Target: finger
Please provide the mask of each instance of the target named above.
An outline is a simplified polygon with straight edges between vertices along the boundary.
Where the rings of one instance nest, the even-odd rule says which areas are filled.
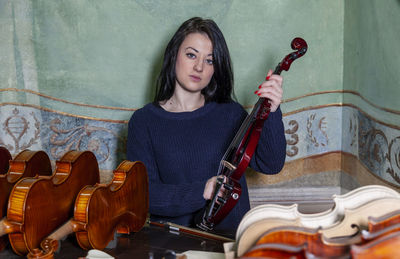
[[[258,95],[263,98],[269,99],[271,104],[272,105],[276,105],[276,106],[280,104],[281,102],[281,97],[275,95],[271,93],[266,93]]]
[[[256,91],[255,94],[261,97],[269,97],[266,95],[270,94],[277,97],[281,99],[283,95],[283,92],[281,88],[273,87],[274,86],[269,86],[267,87],[263,87]]]
[[[282,85],[283,81],[283,77],[279,75],[274,74],[270,76],[269,81],[273,80],[275,81],[280,85]]]
[[[282,77],[278,76],[276,78],[274,74],[269,80],[265,81],[262,82],[259,87],[261,86],[262,87],[264,86],[275,85],[281,88],[282,88],[282,84],[283,80]]]
[[[266,79],[268,81],[272,75],[273,73],[274,72],[270,69],[267,74]]]
[[[259,93],[258,96],[262,98],[265,98],[269,100],[271,105],[270,107],[272,112],[276,111],[277,107],[281,104],[282,100],[282,95],[274,93],[275,92],[262,92],[264,93]]]
[[[216,177],[211,177],[213,178],[208,179],[205,185],[205,187],[203,193],[203,198],[207,200],[211,199],[213,193],[216,185]]]
[[[283,89],[278,83],[269,81],[265,81],[267,82],[263,83],[259,89],[262,91],[276,91],[278,93],[283,93]]]

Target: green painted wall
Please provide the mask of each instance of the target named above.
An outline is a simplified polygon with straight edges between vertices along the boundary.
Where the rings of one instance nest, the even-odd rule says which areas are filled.
[[[165,45],[179,25],[188,18],[198,16],[214,19],[223,31],[231,51],[235,75],[235,91],[239,102],[246,106],[254,105],[257,98],[253,93],[269,69],[273,69],[291,50],[290,43],[294,37],[303,37],[308,43],[309,49],[305,56],[293,63],[290,72],[283,72],[286,103],[281,104],[286,128],[294,131],[287,136],[291,148],[296,148],[296,154],[287,157],[287,161],[335,151],[342,151],[356,155],[373,172],[391,182],[392,176],[384,177],[388,165],[400,180],[400,170],[398,160],[400,149],[400,103],[397,98],[400,94],[400,55],[398,49],[400,38],[400,0],[174,0],[132,0],[0,0],[0,126],[0,144],[14,148],[15,153],[24,147],[35,149],[44,149],[55,158],[64,151],[72,148],[95,150],[103,169],[112,170],[125,152],[126,122],[134,110],[151,101],[154,93],[154,82],[159,70]],[[288,121],[296,122],[296,127]]]
[[[373,107],[365,105],[366,101],[381,108],[393,110],[400,114],[400,104],[399,100],[400,92],[400,53],[399,49],[400,35],[400,0],[387,0],[383,1],[371,0],[352,0],[345,2],[344,54],[344,78],[343,87],[347,90],[352,90],[361,94],[366,100],[362,100],[352,95],[345,95],[344,100],[345,103],[354,103],[362,108],[376,118],[396,125],[400,125],[400,121],[394,113],[386,113],[381,110],[373,111]]]
[[[21,0],[15,1],[1,0],[0,17],[4,33],[0,43],[0,47],[3,51],[0,88],[26,88],[23,73],[25,63],[34,64],[37,89],[41,94],[72,102],[123,108],[139,108],[152,99],[154,80],[159,70],[164,49],[171,35],[183,21],[193,16],[213,18],[221,27],[230,48],[233,61],[236,83],[236,94],[242,105],[252,105],[257,100],[253,92],[265,76],[268,69],[273,68],[291,51],[290,42],[296,36],[302,37],[309,43],[309,52],[301,59],[292,64],[291,71],[284,73],[285,98],[299,97],[309,93],[342,89],[344,1],[295,0],[225,0],[215,1],[209,0],[197,1],[187,0],[169,1],[159,0],[147,1],[103,0],[89,1],[83,0],[35,1]],[[40,106],[67,113],[104,119],[127,120],[132,111],[91,109],[39,97]],[[281,108],[286,112],[312,105],[341,102],[342,94],[327,94],[311,99],[288,103]],[[32,94],[17,92],[2,97],[20,102]],[[20,52],[28,52],[25,56]]]

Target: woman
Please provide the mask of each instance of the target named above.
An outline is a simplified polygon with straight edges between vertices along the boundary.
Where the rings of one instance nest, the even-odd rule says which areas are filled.
[[[140,160],[146,165],[149,177],[150,214],[153,221],[167,221],[186,226],[194,226],[194,215],[206,205],[206,201],[210,199],[214,190],[219,163],[236,132],[247,114],[241,105],[232,100],[233,82],[233,75],[229,53],[225,40],[218,26],[211,20],[195,17],[184,22],[171,39],[165,51],[163,65],[157,83],[157,92],[153,103],[148,104],[134,113],[129,122],[127,149],[127,159],[132,161]],[[255,153],[250,163],[252,169],[268,174],[276,174],[282,169],[285,159],[286,143],[281,113],[279,106],[282,96],[282,76],[274,75],[269,70],[266,81],[261,84],[255,94],[271,99],[271,113],[265,124]],[[250,209],[248,193],[245,177],[241,177],[242,194],[239,202],[226,218],[217,226],[215,230],[234,232],[244,214]]]

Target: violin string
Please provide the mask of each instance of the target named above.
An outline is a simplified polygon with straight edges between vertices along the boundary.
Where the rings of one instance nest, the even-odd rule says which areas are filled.
[[[255,114],[258,112],[261,105],[264,99],[265,98],[259,98],[253,109],[249,115],[247,116],[239,129],[221,160],[218,171],[218,175],[221,174],[224,167],[222,161],[226,161],[229,155],[231,154],[232,150],[237,149],[241,139],[242,139],[243,135],[247,130],[250,124],[252,124],[252,123],[255,118]],[[233,161],[229,161],[227,162],[231,162]]]

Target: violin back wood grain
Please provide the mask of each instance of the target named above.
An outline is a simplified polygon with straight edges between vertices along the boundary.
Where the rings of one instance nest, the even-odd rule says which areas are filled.
[[[96,158],[92,152],[88,151],[69,151],[57,162],[55,172],[50,176],[40,176],[23,178],[14,187],[10,195],[7,213],[7,220],[16,230],[9,234],[10,243],[15,253],[23,256],[33,249],[39,247],[41,241],[58,227],[72,217],[75,199],[80,190],[87,185],[93,185],[99,181],[99,171]]]
[[[9,161],[9,165],[8,170],[5,174],[0,174],[0,219],[6,216],[9,197],[12,189],[16,183],[16,182],[25,177],[32,177],[36,175],[51,175],[52,172],[50,160],[47,154],[43,151],[38,151],[24,150],[18,154],[15,158]],[[0,250],[2,250],[7,242],[7,237],[3,235],[0,239]]]
[[[114,172],[114,176],[112,181],[109,185],[99,184],[92,186],[88,186],[81,190],[77,198],[75,203],[74,224],[76,237],[79,244],[83,249],[97,249],[101,250],[105,248],[109,242],[113,239],[115,231],[124,233],[137,232],[143,227],[147,217],[149,204],[148,189],[148,178],[146,168],[142,162],[132,162],[125,160],[118,167]]]

